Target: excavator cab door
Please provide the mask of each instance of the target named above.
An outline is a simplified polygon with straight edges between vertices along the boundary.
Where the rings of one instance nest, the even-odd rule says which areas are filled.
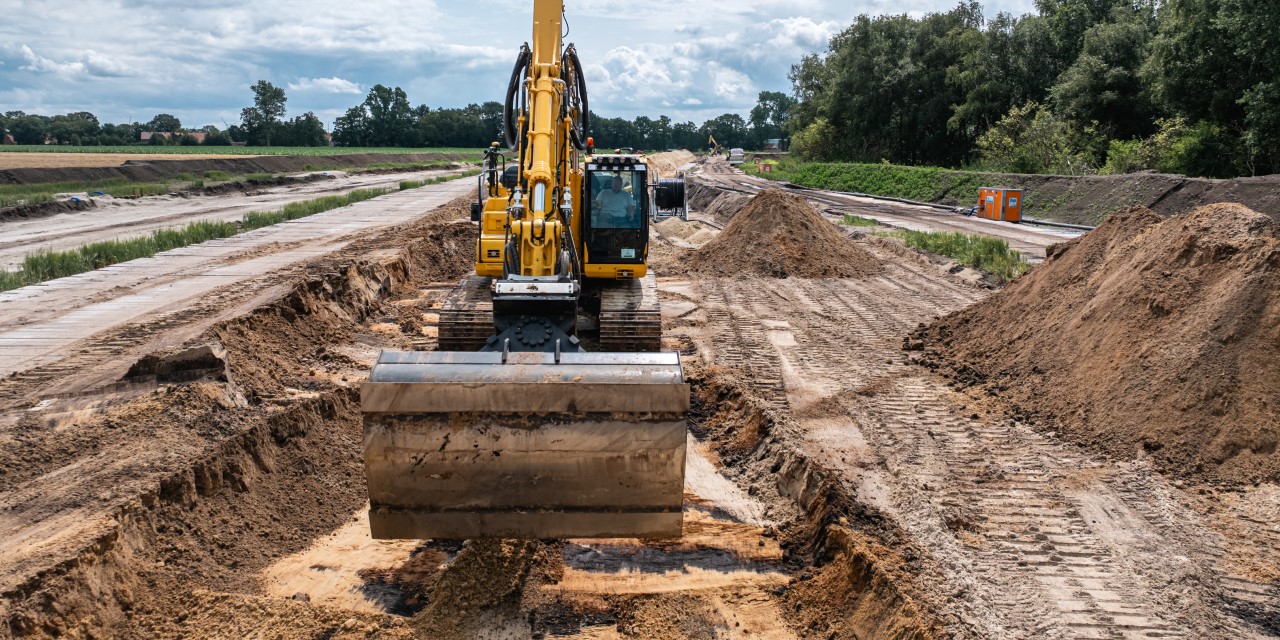
[[[625,156],[612,156],[607,163],[592,163],[588,165],[584,184],[586,192],[585,197],[584,241],[588,265],[643,265],[647,254],[649,213],[650,208],[647,169],[637,159]]]

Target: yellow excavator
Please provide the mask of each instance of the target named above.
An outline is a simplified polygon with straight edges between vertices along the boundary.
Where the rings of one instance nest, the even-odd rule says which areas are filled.
[[[438,352],[382,352],[360,391],[372,537],[401,539],[677,537],[681,533],[687,413],[691,396],[678,353],[660,352],[661,323],[655,278],[648,271],[648,225],[659,211],[683,205],[683,180],[653,177],[643,157],[627,153],[594,154],[585,81],[576,49],[563,44],[563,1],[534,0],[532,45],[521,48],[507,89],[503,123],[507,154],[496,141],[487,151],[470,217],[479,224],[475,271],[449,295],[440,313]]]

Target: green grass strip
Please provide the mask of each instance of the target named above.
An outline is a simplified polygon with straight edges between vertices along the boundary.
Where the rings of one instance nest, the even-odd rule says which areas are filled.
[[[157,230],[146,236],[93,243],[68,251],[39,251],[26,255],[22,268],[16,271],[0,270],[0,291],[6,291],[58,278],[66,277],[134,259],[149,257],[161,252],[215,239],[229,237],[238,233],[306,217],[394,192],[394,189],[359,189],[341,196],[326,196],[302,202],[290,203],[278,211],[258,211],[245,214],[239,225],[232,222],[198,221],[181,228]],[[424,184],[435,184],[478,174],[478,170],[462,174],[443,176],[424,181]]]
[[[1003,239],[952,232],[927,232],[908,230],[900,230],[889,234],[903,240],[908,246],[916,249],[949,257],[964,265],[990,273],[1002,282],[1006,282],[1028,271],[1031,266],[1020,253],[1011,249]]]
[[[409,155],[442,153],[455,154],[473,154],[478,158],[484,155],[474,147],[462,148],[401,148],[379,147],[370,148],[350,147],[286,147],[212,146],[155,146],[142,144],[138,145],[106,146],[32,145],[0,145],[0,153],[93,153],[163,155],[184,155],[197,154],[220,155],[277,155],[300,156],[329,156],[355,154],[398,154]]]
[[[151,256],[157,253],[214,239],[229,237],[237,233],[237,225],[231,222],[197,221],[180,228],[157,230],[146,236],[97,242],[66,251],[41,250],[27,255],[24,259],[22,268],[17,271],[0,270],[0,292],[53,279],[71,276],[122,262]]]
[[[409,180],[399,182],[399,190],[406,190],[420,188],[424,186],[432,185],[467,177],[472,177],[480,174],[481,170],[469,170],[459,174],[454,174],[434,177],[422,180]]]
[[[879,223],[873,220],[850,214],[844,214],[843,217],[842,224],[846,226],[861,227],[876,227],[880,226]]]
[[[359,189],[342,196],[326,196],[307,201],[291,203],[277,211],[256,211],[245,214],[242,220],[242,229],[249,230],[273,225],[285,221],[303,218],[333,209],[342,207],[390,193],[391,189]]]

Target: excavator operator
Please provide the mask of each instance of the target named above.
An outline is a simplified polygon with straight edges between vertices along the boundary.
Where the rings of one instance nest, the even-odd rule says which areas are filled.
[[[636,207],[632,194],[623,189],[624,181],[622,175],[616,175],[612,177],[609,189],[601,191],[595,198],[593,204],[593,226],[599,228],[634,228],[639,227],[639,220],[635,216]]]

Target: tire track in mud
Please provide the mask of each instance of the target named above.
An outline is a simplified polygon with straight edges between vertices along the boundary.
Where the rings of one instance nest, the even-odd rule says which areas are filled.
[[[1093,637],[1182,637],[1209,629],[1166,618],[1165,603],[1176,601],[1177,594],[1164,592],[1120,561],[1109,537],[1147,538],[1143,523],[1125,521],[1116,531],[1100,532],[1097,520],[1089,520],[1075,500],[1060,488],[1074,485],[1092,491],[1092,475],[1103,473],[1102,466],[1051,443],[1021,424],[1009,421],[966,419],[931,379],[914,377],[900,380],[871,407],[861,407],[868,419],[862,424],[867,439],[886,453],[886,466],[891,476],[914,472],[916,482],[898,487],[899,502],[914,505],[915,529],[931,528],[935,537],[949,530],[961,543],[955,549],[984,569],[976,578],[984,584],[982,601],[972,603],[988,609],[1008,637],[1088,638]],[[1121,505],[1098,505],[1104,511]]]
[[[754,373],[747,380],[750,389],[773,407],[786,410],[788,403],[780,371],[780,359],[772,350],[763,326],[743,306],[741,296],[735,289],[737,283],[718,279],[706,283],[702,289],[703,298],[711,326],[715,328],[710,340],[717,346],[710,354],[709,363]]]
[[[747,384],[776,408],[794,410],[803,430],[810,427],[815,458],[845,472],[848,490],[858,491],[910,532],[932,554],[924,578],[938,583],[934,590],[958,637],[1092,638],[1258,637],[1276,603],[1273,587],[1223,574],[1219,538],[1175,498],[1168,483],[1140,465],[1101,462],[1021,422],[990,414],[981,401],[949,390],[944,380],[903,362],[902,337],[919,323],[977,300],[981,292],[899,261],[883,276],[864,280],[718,280],[693,283],[707,309],[707,361],[741,368]]]

